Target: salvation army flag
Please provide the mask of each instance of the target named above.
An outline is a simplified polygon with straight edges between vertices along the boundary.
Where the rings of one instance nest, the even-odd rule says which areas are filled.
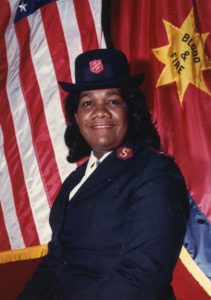
[[[165,152],[174,157],[184,176],[189,191],[191,211],[186,235],[183,247],[175,274],[173,283],[178,299],[190,300],[205,300],[211,298],[211,116],[211,1],[207,0],[201,1],[173,1],[161,0],[157,1],[133,0],[112,0],[111,5],[111,29],[114,46],[125,52],[131,64],[132,73],[144,72],[146,74],[143,89],[147,97],[148,104],[153,120],[161,138],[162,146]]]
[[[65,81],[74,81],[74,62],[77,55],[83,51],[100,47],[104,48],[105,44],[101,26],[101,1],[97,0],[8,0],[2,0],[0,6],[0,154],[0,262],[39,257],[47,252],[46,245],[51,237],[51,233],[48,221],[49,212],[61,184],[68,174],[74,170],[75,166],[66,162],[67,151],[63,137],[65,129],[64,102],[66,95],[59,87],[58,80]]]

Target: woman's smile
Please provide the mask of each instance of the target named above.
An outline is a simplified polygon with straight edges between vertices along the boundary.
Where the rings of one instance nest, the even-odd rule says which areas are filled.
[[[92,125],[91,128],[96,129],[109,129],[113,128],[114,125],[100,124],[95,124],[97,125]]]

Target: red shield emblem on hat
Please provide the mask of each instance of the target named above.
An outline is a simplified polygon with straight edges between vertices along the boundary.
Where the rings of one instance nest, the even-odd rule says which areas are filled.
[[[117,156],[122,159],[125,160],[133,156],[133,150],[130,148],[126,147],[122,147],[118,149],[117,150]]]
[[[90,70],[92,73],[96,73],[97,74],[103,71],[104,68],[103,63],[101,59],[97,59],[97,60],[90,61],[89,64]]]

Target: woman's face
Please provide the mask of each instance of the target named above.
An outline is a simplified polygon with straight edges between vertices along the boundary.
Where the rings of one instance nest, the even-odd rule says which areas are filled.
[[[77,111],[75,115],[76,121],[79,127],[81,133],[83,137],[87,142],[92,149],[96,157],[99,158],[105,153],[119,146],[122,142],[127,132],[128,126],[127,115],[128,111],[127,106],[121,95],[120,89],[116,88],[108,88],[110,89],[90,90],[82,91],[80,95]]]

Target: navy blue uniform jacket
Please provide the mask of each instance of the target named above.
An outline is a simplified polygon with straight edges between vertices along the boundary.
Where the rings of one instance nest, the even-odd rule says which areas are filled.
[[[132,155],[122,158],[118,156],[118,151],[114,150],[99,166],[91,175],[75,195],[69,203],[68,199],[69,193],[82,178],[86,168],[86,163],[76,169],[65,181],[51,210],[50,219],[52,230],[52,240],[49,244],[49,253],[43,260],[19,299],[37,299],[104,300],[140,300],[171,299],[164,295],[168,293],[173,270],[179,255],[185,232],[188,210],[188,200],[184,181],[176,165],[171,158],[142,146],[130,146]]]

